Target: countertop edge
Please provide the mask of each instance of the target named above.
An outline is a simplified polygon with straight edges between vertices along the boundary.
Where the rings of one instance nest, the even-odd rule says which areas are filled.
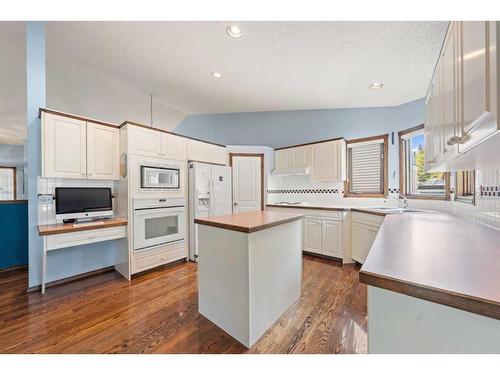
[[[494,301],[486,300],[472,296],[449,291],[407,281],[360,270],[359,273],[359,281],[367,285],[406,295],[431,302],[459,309],[465,311],[488,317],[500,320],[500,304]]]
[[[291,205],[271,204],[266,204],[266,208],[267,207],[288,208],[299,209],[325,210],[325,211],[352,212],[356,212],[369,214],[384,217],[388,214],[384,212],[378,212],[367,208],[353,207],[332,207],[310,206]]]
[[[210,226],[228,230],[236,231],[249,234],[259,231],[277,226],[298,220],[302,219],[306,216],[303,214],[298,214],[292,218],[282,219],[278,221],[253,227],[242,226],[236,225],[232,225],[218,222],[208,221],[199,218],[195,218],[194,221],[196,224]]]
[[[104,224],[99,224],[86,226],[76,227],[64,227],[60,224],[56,224],[38,225],[38,232],[39,236],[47,236],[59,234],[69,233],[83,231],[91,230],[108,228],[112,227],[125,226],[127,225],[127,219],[116,218],[111,222],[104,222]],[[41,229],[44,228],[48,228],[52,225],[52,229]]]

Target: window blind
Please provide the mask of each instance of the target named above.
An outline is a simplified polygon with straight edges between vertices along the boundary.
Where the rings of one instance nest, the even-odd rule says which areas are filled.
[[[383,139],[378,142],[374,142],[354,144],[349,145],[350,155],[350,192],[355,193],[383,193]]]

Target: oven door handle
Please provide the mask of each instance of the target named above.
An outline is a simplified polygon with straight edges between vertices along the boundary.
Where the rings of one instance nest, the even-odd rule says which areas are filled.
[[[135,209],[134,212],[134,216],[145,216],[153,214],[157,215],[155,214],[174,213],[183,214],[184,212],[184,207],[172,207],[170,208],[162,208],[142,209]]]

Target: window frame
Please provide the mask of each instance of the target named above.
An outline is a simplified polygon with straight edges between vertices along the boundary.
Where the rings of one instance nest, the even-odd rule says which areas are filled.
[[[409,199],[443,200],[448,201],[450,200],[450,193],[451,189],[450,184],[450,172],[443,172],[443,176],[445,181],[445,195],[428,195],[410,194],[407,189],[408,185],[406,180],[407,174],[407,169],[406,156],[404,152],[405,147],[404,146],[405,139],[403,138],[409,134],[424,131],[425,124],[421,124],[411,128],[403,130],[398,132],[399,146],[399,193]],[[424,143],[425,141],[425,134],[424,136]]]
[[[455,201],[466,203],[471,203],[469,204],[475,205],[476,197],[476,183],[475,185],[476,171],[474,170],[467,170],[463,171],[459,171],[455,172],[455,186],[454,190],[455,194]],[[459,185],[463,186],[459,189]]]
[[[347,178],[344,184],[344,197],[371,198],[385,198],[388,194],[388,144],[389,134],[380,135],[367,137],[348,140],[346,141],[347,171]],[[350,191],[351,162],[349,154],[349,149],[348,144],[368,142],[382,139],[383,149],[382,155],[383,161],[382,166],[383,170],[381,176],[382,174],[382,193],[371,193],[366,192],[356,193]]]
[[[11,169],[13,173],[13,199],[11,200],[1,200],[0,198],[0,203],[5,202],[9,202],[16,201],[17,199],[17,180],[16,182],[17,174],[17,167],[5,166],[0,165],[0,169]]]

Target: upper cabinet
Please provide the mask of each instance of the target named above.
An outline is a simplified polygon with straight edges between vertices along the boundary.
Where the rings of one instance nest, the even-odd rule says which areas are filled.
[[[104,125],[52,113],[42,112],[42,177],[59,178],[90,179],[119,180],[119,128],[111,125]]]
[[[472,169],[484,166],[485,159],[491,160],[490,152],[484,150],[495,150],[500,144],[499,136],[500,129],[497,119],[497,46],[498,41],[496,36],[497,22],[485,21],[457,21],[450,24],[426,99],[426,120],[425,124],[426,150],[426,170],[451,171],[461,169]]]
[[[158,131],[154,129],[148,129],[143,127],[135,126],[130,126],[128,130],[129,146],[129,152],[132,154],[149,157],[163,157],[162,141],[162,137],[163,133]]]
[[[195,140],[189,139],[187,141],[187,156],[189,160],[203,162],[227,165],[227,152],[226,147],[217,145]]]
[[[311,147],[306,145],[307,146],[288,147],[290,148],[279,149],[275,151],[275,168],[278,169],[294,168],[299,167],[306,167],[310,166],[310,153]]]
[[[119,129],[114,127],[87,122],[87,179],[116,180],[120,179],[119,170]]]
[[[42,177],[86,179],[87,163],[86,158],[87,154],[86,139],[86,122],[81,120],[61,116],[43,112],[42,115],[41,143],[42,155]]]
[[[167,133],[162,133],[162,150],[163,156],[170,159],[181,160],[186,160],[186,139],[182,137]]]
[[[346,181],[346,144],[344,139],[325,142],[317,143],[312,145],[312,181]]]

